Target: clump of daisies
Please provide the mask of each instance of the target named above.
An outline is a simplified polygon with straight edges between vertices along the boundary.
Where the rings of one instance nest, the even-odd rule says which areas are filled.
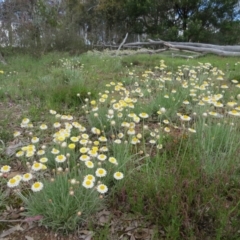
[[[42,182],[34,181],[34,174],[33,174],[29,172],[22,175],[18,174],[10,178],[9,179],[8,176],[11,170],[11,167],[8,165],[3,165],[0,170],[0,174],[5,177],[8,178],[7,184],[7,185],[9,188],[13,188],[20,187],[21,184],[25,186],[26,186],[30,187],[33,192],[37,192],[42,190],[43,186],[43,184]],[[34,171],[38,171],[44,168],[44,165],[40,163],[34,163],[32,167],[32,168]],[[28,182],[28,186],[27,184]]]
[[[50,114],[57,120],[51,126],[43,123],[39,126],[33,126],[29,118],[24,118],[20,125],[23,131],[17,131],[13,134],[15,138],[19,138],[30,135],[30,144],[21,147],[16,153],[16,157],[27,162],[28,172],[21,176],[14,177],[8,181],[8,187],[18,187],[21,181],[27,182],[30,181],[32,185],[31,188],[34,191],[39,191],[43,189],[43,183],[39,181],[45,179],[49,170],[55,174],[66,171],[71,173],[73,171],[78,173],[83,166],[85,168],[86,176],[82,176],[82,186],[89,189],[95,187],[100,194],[106,193],[108,189],[107,185],[103,191],[103,183],[101,183],[101,188],[98,187],[97,181],[89,180],[92,184],[86,184],[86,179],[84,178],[94,171],[94,179],[97,178],[101,179],[108,174],[108,168],[109,168],[113,178],[117,180],[123,179],[123,173],[121,173],[121,179],[116,173],[120,174],[119,170],[114,173],[113,168],[117,168],[118,164],[117,159],[110,155],[107,145],[108,139],[101,130],[95,127],[91,128],[91,135],[87,133],[87,128],[80,123],[75,121],[72,115],[59,115],[55,110],[50,110]],[[45,143],[44,134],[45,132],[52,135],[52,141],[47,144]],[[10,166],[3,166],[1,170],[2,173],[7,173],[11,170]],[[35,130],[38,129],[38,135],[33,135],[33,130]]]
[[[38,126],[34,126],[28,118],[24,118],[20,124],[21,130],[14,132],[13,137],[19,139],[29,140],[29,144],[20,147],[15,153],[15,157],[26,164],[26,172],[12,176],[11,171],[11,166],[7,165],[1,166],[0,173],[6,177],[7,181],[7,187],[17,190],[16,193],[24,200],[28,207],[29,213],[35,214],[40,205],[46,205],[46,200],[50,198],[52,202],[58,201],[60,197],[59,193],[64,192],[68,193],[71,200],[63,198],[59,204],[58,212],[61,212],[61,208],[69,208],[67,201],[70,201],[72,206],[76,206],[76,211],[83,213],[78,216],[78,221],[89,209],[85,202],[90,203],[89,198],[95,199],[92,203],[92,208],[95,209],[101,204],[104,197],[110,189],[109,182],[113,180],[116,182],[124,178],[124,173],[119,170],[119,162],[109,151],[109,140],[104,133],[99,128],[93,127],[89,133],[84,125],[76,121],[72,115],[62,115],[53,110],[49,111],[55,121],[51,124],[42,123]],[[52,210],[52,220],[57,217]],[[66,211],[66,217],[65,222],[70,217]],[[38,202],[34,206],[29,202]],[[44,217],[45,212],[41,212]],[[51,141],[48,140],[51,135]],[[58,180],[61,184],[57,184]],[[83,202],[79,201],[81,198]]]

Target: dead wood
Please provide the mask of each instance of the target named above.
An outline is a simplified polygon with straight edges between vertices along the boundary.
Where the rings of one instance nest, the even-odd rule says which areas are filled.
[[[153,54],[165,51],[168,49],[180,51],[191,51],[191,53],[202,53],[195,56],[187,56],[179,54],[175,54],[172,56],[177,56],[187,58],[196,58],[202,56],[202,54],[212,53],[213,54],[221,56],[226,56],[239,57],[240,55],[240,45],[218,45],[201,43],[185,42],[169,42],[160,40],[156,41],[150,39],[149,38],[147,42],[137,42],[125,43],[128,35],[127,33],[122,43],[118,46],[114,45],[109,45],[104,47],[117,48],[117,52],[114,54],[121,55],[125,55],[142,54],[146,53]],[[131,53],[122,50],[120,54],[120,48],[128,49],[129,48],[130,49],[137,48],[137,49],[136,53],[131,52]],[[153,47],[154,49],[159,48],[156,50],[148,49],[145,47]]]
[[[117,56],[119,51],[126,41],[128,36],[128,33],[126,33],[125,37],[121,44],[119,46],[117,50],[116,54]]]
[[[175,45],[166,44],[166,46],[168,46],[170,48],[174,47],[175,49],[184,50],[190,50],[195,52],[208,53],[212,53],[221,56],[240,56],[240,50],[239,52],[235,51],[236,52],[230,51],[225,51],[217,49],[201,47],[195,47],[184,45]]]

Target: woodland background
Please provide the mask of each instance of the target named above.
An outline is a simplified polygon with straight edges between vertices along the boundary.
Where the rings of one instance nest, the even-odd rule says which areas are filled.
[[[156,40],[160,39],[168,41],[193,42],[209,43],[225,45],[230,45],[239,44],[240,40],[240,4],[238,0],[174,0],[170,1],[160,0],[54,0],[50,1],[38,0],[5,0],[0,3],[0,41],[1,47],[14,47],[44,52],[51,50],[76,51],[82,51],[86,46],[88,47],[103,45],[120,45],[128,32],[127,42],[144,41],[149,38]]]

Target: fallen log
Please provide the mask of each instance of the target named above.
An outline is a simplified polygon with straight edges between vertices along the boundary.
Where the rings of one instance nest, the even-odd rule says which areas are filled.
[[[128,43],[124,44],[124,47],[135,46],[139,46],[154,45],[160,45],[164,46],[164,41],[154,41],[152,42],[138,42]]]
[[[240,51],[240,45],[225,45],[227,46],[221,45],[205,44],[201,43],[185,42],[168,42],[169,44],[176,45],[180,45],[196,47],[203,48],[213,48],[225,51],[229,51],[238,52]]]
[[[139,42],[125,43],[127,36],[127,33],[123,41],[119,46],[113,45],[107,45],[104,47],[117,48],[117,50],[116,54],[123,55],[129,55],[126,51],[122,52],[121,48],[125,48],[123,49],[130,48],[138,48],[138,50],[134,54],[147,53],[152,54],[162,52],[168,50],[166,49],[185,51],[190,51],[196,53],[200,53],[205,54],[210,53],[221,56],[226,56],[239,57],[240,55],[240,45],[218,45],[201,43],[185,42],[169,42],[160,40],[156,41],[149,39],[148,38],[148,42]],[[155,50],[151,50],[143,47],[147,47],[150,46],[154,46],[154,48],[159,47],[159,49]],[[192,56],[184,56],[184,58],[192,58]],[[202,55],[198,55],[195,57],[197,57]],[[134,53],[132,51],[131,54],[133,54]]]
[[[165,45],[166,44],[170,44],[175,46],[176,45],[180,45],[196,47],[203,48],[212,48],[221,50],[225,51],[229,51],[238,52],[240,51],[240,45],[223,45],[207,44],[203,43],[187,42],[171,42],[165,41],[159,40],[161,41],[156,41],[149,39],[149,44],[161,44]]]
[[[164,47],[164,46],[168,48],[182,50],[189,50],[195,52],[208,53],[212,53],[221,56],[240,56],[240,45],[231,45],[233,46],[226,45],[228,46],[209,44],[200,43],[184,42],[173,42],[161,41],[163,40],[156,41],[149,39],[148,42],[136,42],[124,44],[123,47],[138,46],[144,46],[159,45]]]
[[[208,48],[202,47],[195,47],[184,45],[173,45],[165,43],[165,47],[166,46],[170,48],[173,48],[181,50],[190,50],[195,52],[208,53],[212,53],[221,56],[230,56],[235,57],[240,56],[240,51],[238,52],[229,51],[225,51],[217,49]]]

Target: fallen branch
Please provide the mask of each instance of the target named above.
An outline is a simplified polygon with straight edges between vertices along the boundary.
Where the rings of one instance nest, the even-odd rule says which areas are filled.
[[[126,33],[126,35],[124,39],[120,45],[119,46],[117,50],[116,55],[118,55],[118,53],[121,48],[124,44],[125,43],[128,36],[128,33]]]
[[[15,232],[16,231],[23,231],[24,230],[19,224],[7,230],[2,232],[0,235],[0,239],[2,239],[7,236]]]
[[[39,215],[32,217],[28,217],[24,219],[9,220],[5,219],[0,219],[0,222],[29,222],[38,221],[42,219],[43,217]]]

